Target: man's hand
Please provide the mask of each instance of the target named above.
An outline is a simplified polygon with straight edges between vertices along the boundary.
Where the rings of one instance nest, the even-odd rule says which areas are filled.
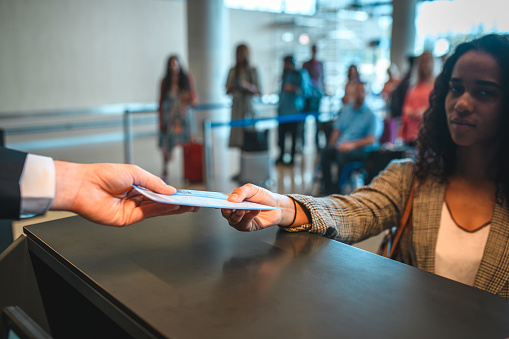
[[[165,184],[161,179],[134,165],[112,164],[79,164],[59,161],[55,161],[56,179],[56,193],[51,210],[64,210],[74,212],[96,223],[115,226],[125,226],[155,216],[176,214],[197,211],[198,207],[192,207],[158,203],[151,200],[138,193],[131,185],[135,184],[161,194],[174,194],[176,189]]]
[[[356,143],[351,141],[345,141],[337,145],[337,149],[339,152],[343,152],[346,153],[351,151],[357,148]]]

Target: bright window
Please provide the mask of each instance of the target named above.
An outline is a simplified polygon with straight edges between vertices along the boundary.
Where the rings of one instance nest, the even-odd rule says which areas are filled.
[[[225,0],[224,2],[226,7],[238,9],[263,11],[279,13],[313,15],[316,11],[316,0]]]
[[[443,41],[443,37],[457,44],[458,37],[461,40],[467,40],[472,37],[492,32],[509,32],[509,21],[506,16],[509,10],[509,1],[493,0],[456,0],[454,1],[445,1],[423,2],[419,7],[416,22],[416,38],[415,55],[419,54],[425,49],[432,50],[438,47],[433,45],[438,41]]]

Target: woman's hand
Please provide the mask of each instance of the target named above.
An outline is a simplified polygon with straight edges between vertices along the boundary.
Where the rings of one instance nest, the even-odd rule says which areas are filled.
[[[250,94],[256,95],[260,95],[261,94],[259,89],[256,85],[249,82],[245,80],[242,80],[240,83],[240,89]]]
[[[285,83],[282,88],[282,90],[287,92],[294,93],[294,94],[298,91],[298,87],[296,85],[289,83]]]
[[[273,193],[260,187],[251,184],[247,184],[234,190],[228,200],[232,202],[237,202],[248,201],[279,208],[275,210],[245,210],[221,209],[222,216],[227,219],[230,225],[240,231],[253,231],[276,225],[289,226],[292,222],[295,213],[294,204],[291,198],[278,194]]]
[[[154,216],[178,214],[197,211],[197,207],[182,206],[160,203],[151,200],[138,193],[132,186],[133,184],[141,186],[158,193],[171,195],[176,192],[175,188],[164,183],[161,179],[134,165],[114,164],[79,164],[60,161],[55,161],[56,179],[56,191],[55,198],[51,207],[52,210],[64,210],[74,212],[96,223],[115,226],[125,226]]]

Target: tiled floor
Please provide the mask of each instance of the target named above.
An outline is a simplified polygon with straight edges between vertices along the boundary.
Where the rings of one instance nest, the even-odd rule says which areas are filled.
[[[83,163],[100,162],[111,162],[120,163],[124,162],[124,145],[123,141],[111,139],[107,142],[100,142],[101,138],[93,138],[93,136],[102,135],[103,140],[109,139],[103,136],[122,133],[121,127],[103,129],[99,128],[92,131],[53,132],[42,135],[14,135],[6,138],[6,145],[26,145],[27,149],[22,150],[50,156],[56,159]],[[213,133],[212,161],[214,177],[210,184],[187,184],[183,177],[183,156],[181,147],[176,147],[169,168],[170,175],[168,183],[178,188],[205,189],[229,193],[240,184],[230,179],[240,171],[240,151],[227,148],[227,140],[228,130],[219,129]],[[311,117],[306,123],[306,142],[302,152],[297,155],[293,166],[275,165],[271,161],[270,180],[260,183],[271,190],[282,194],[295,193],[310,194],[312,190],[313,180],[317,163],[317,154],[314,142],[314,121]],[[133,147],[133,163],[159,176],[162,166],[161,157],[156,145],[155,126],[150,124],[136,127],[134,131],[146,136],[134,138]],[[29,224],[46,221],[71,215],[65,212],[49,212],[47,215],[13,223],[15,238],[22,232],[22,227]],[[276,140],[277,130],[272,128],[269,134],[270,154],[271,159],[275,159],[279,153]],[[380,237],[376,237],[357,245],[358,247],[371,251],[376,250]],[[69,141],[86,135],[90,136],[91,143],[74,143]],[[28,140],[33,141],[32,145],[24,143]],[[44,147],[45,141],[50,147]],[[58,140],[63,141],[58,145]],[[50,138],[53,142],[47,142]],[[32,150],[30,146],[37,149]]]

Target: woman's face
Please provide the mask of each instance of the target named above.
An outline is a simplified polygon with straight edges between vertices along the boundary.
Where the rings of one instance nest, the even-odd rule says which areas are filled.
[[[236,51],[236,59],[237,63],[241,64],[245,62],[247,58],[246,51],[244,48],[238,48]]]
[[[169,65],[172,72],[176,73],[180,71],[180,66],[179,61],[175,58],[171,58],[169,62]]]
[[[349,67],[348,74],[348,79],[351,80],[357,79],[359,76],[358,72],[357,67],[352,65],[352,66]]]
[[[421,55],[418,60],[418,75],[420,79],[429,79],[432,75],[433,74],[434,62],[433,56],[430,52],[426,52],[422,54]]]
[[[488,147],[495,146],[498,142],[500,133],[503,107],[503,95],[501,85],[500,67],[495,59],[487,53],[476,51],[469,51],[460,57],[454,67],[449,83],[449,88],[445,103],[448,127],[454,142],[459,146],[469,147],[474,146]]]

